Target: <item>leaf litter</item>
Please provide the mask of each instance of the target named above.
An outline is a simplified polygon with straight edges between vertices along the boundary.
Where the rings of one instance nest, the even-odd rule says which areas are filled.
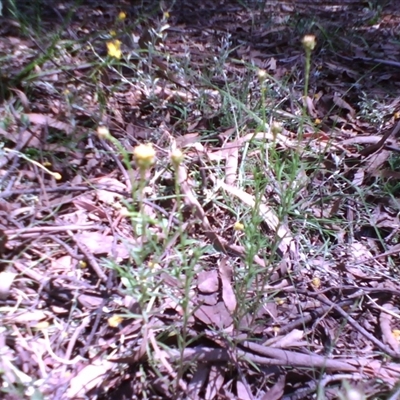
[[[120,40],[121,57],[131,56],[120,65],[106,64],[106,41],[115,19],[121,27],[130,22],[118,19],[119,8],[102,2],[76,7],[52,57],[44,57],[51,40],[36,41],[33,26],[22,32],[20,23],[7,16],[1,26],[0,52],[4,60],[1,100],[0,209],[1,298],[2,390],[11,385],[22,399],[35,389],[44,398],[146,398],[234,399],[307,399],[322,388],[326,398],[336,398],[343,380],[362,386],[367,397],[393,390],[400,377],[398,264],[398,177],[396,173],[399,106],[399,48],[394,40],[400,18],[391,0],[384,7],[366,10],[360,1],[304,2],[277,1],[246,7],[236,2],[185,2],[185,7],[163,4],[158,14],[146,15],[146,3],[131,6],[128,20],[144,14],[147,20],[132,24]],[[97,137],[98,125],[107,126],[128,152],[141,143],[153,143],[158,162],[146,179],[139,204],[147,220],[134,224],[133,188],[142,175],[139,166],[125,162],[113,144]],[[322,162],[298,174],[293,210],[283,218],[280,212],[288,186],[281,188],[278,172],[262,161],[266,143],[282,157]],[[306,24],[311,12],[318,17],[318,40],[323,42],[327,32],[337,33],[314,54],[309,95],[301,95],[303,64],[301,29],[293,36],[294,25]],[[258,67],[269,73],[268,117],[284,124],[277,134],[250,108],[260,102]],[[246,221],[243,235],[234,234],[238,215],[244,218],[252,214],[259,222],[258,232],[275,245],[246,243]],[[191,240],[184,263],[194,261],[193,248],[203,249],[203,255],[185,271],[170,272],[181,260],[181,228]],[[50,5],[44,10],[42,24],[50,32],[57,29],[57,18],[65,16],[66,7]],[[242,181],[251,180],[259,166],[270,180],[261,199]],[[168,165],[168,154],[177,147],[185,152],[185,159],[174,172]],[[182,195],[184,214],[178,214],[179,203],[167,189],[174,185],[174,173]],[[150,251],[143,259],[137,256],[150,242],[163,249],[154,260]],[[245,113],[240,107],[240,83],[248,88]],[[303,140],[299,140],[298,127],[305,108]],[[143,282],[152,282],[155,295],[143,289]],[[242,171],[246,161],[253,162],[254,171]],[[61,46],[62,40],[71,42],[71,48]],[[254,276],[242,283],[246,271]],[[225,116],[236,111],[236,121]],[[229,98],[230,110],[222,105]]]

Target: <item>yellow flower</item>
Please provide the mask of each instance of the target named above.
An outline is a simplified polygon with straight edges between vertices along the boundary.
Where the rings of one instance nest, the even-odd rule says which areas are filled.
[[[316,118],[314,122],[316,126],[317,125],[319,125],[323,122],[318,118]]]
[[[321,286],[321,281],[319,277],[314,277],[311,282],[312,286],[316,289],[319,289]]]
[[[53,176],[56,180],[60,180],[62,179],[62,175],[61,174],[57,172],[53,172],[52,174]]]
[[[258,75],[258,79],[259,77],[260,81],[264,81],[267,77],[267,73],[264,69],[260,69],[260,71],[259,69],[257,73]]]
[[[282,305],[285,303],[285,299],[281,298],[275,298],[275,302],[277,306]]]
[[[108,128],[104,126],[99,126],[97,129],[97,136],[101,139],[108,140],[111,136]]]
[[[241,223],[237,221],[237,223],[236,221],[233,227],[235,231],[243,231],[244,229],[244,225]]]
[[[278,134],[282,133],[283,130],[282,123],[281,123],[277,121],[273,121],[271,125],[271,131],[275,137]]]
[[[148,267],[153,270],[157,270],[161,269],[161,266],[157,263],[153,261],[149,261],[148,263]]]
[[[175,166],[179,166],[182,162],[184,158],[184,156],[181,150],[177,149],[171,153],[171,160],[174,165]]]
[[[113,317],[108,318],[108,324],[109,326],[114,328],[118,327],[121,322],[123,321],[123,317],[116,315],[111,316]]]
[[[316,44],[316,39],[314,35],[305,35],[303,38],[302,42],[303,46],[306,50],[307,51],[311,51],[315,48]]]
[[[116,39],[115,40],[109,41],[106,43],[108,52],[108,55],[115,58],[120,59],[122,55],[121,46],[121,41],[120,41]]]
[[[133,154],[135,161],[139,168],[144,170],[149,168],[150,166],[154,164],[155,160],[155,151],[152,145],[153,144],[142,144],[140,145],[135,147]]]
[[[126,13],[122,11],[120,12],[119,12],[118,16],[118,20],[122,21],[123,20],[126,18]]]
[[[400,341],[400,330],[396,329],[395,328],[392,332],[393,335],[397,341]]]

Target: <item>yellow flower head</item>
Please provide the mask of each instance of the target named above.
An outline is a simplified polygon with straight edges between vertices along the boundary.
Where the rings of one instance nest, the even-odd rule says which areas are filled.
[[[267,73],[264,69],[260,69],[259,71],[258,69],[257,75],[258,73],[258,78],[262,81],[264,81],[267,77]]]
[[[120,59],[122,55],[121,46],[121,41],[120,41],[116,39],[115,40],[109,41],[106,43],[107,47],[108,55],[115,58]]]
[[[235,231],[243,231],[244,229],[244,225],[241,223],[237,221],[237,223],[236,221],[233,227]]]
[[[133,152],[133,156],[135,161],[139,168],[144,170],[147,169],[153,165],[155,161],[155,151],[152,145],[153,144],[142,144],[140,145],[135,147]]]
[[[108,128],[104,126],[98,126],[97,131],[97,136],[101,139],[108,140],[111,136]]]
[[[122,12],[119,12],[118,16],[118,20],[123,21],[126,17],[126,13],[124,11],[120,11]]]
[[[303,37],[302,44],[306,51],[313,51],[316,45],[316,37],[313,35],[306,35]]]
[[[181,150],[177,149],[171,153],[171,160],[175,167],[181,164],[184,158],[184,156]]]
[[[118,327],[121,322],[123,321],[123,317],[116,315],[114,315],[109,318],[108,319],[108,324],[109,326],[114,328]]]
[[[276,136],[278,134],[282,133],[283,130],[282,123],[281,123],[277,121],[273,121],[271,125],[271,132]]]
[[[319,277],[314,277],[311,282],[312,286],[316,289],[319,289],[321,286],[321,281]]]
[[[61,174],[57,172],[53,172],[52,174],[53,176],[56,180],[60,180],[62,179],[62,175]]]

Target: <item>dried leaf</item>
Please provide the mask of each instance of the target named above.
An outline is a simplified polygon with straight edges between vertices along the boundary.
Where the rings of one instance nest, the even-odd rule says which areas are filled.
[[[25,114],[28,118],[31,123],[36,125],[47,126],[64,131],[68,134],[71,134],[73,131],[73,127],[68,124],[61,121],[59,121],[52,117],[47,115],[34,113],[28,113],[30,114]]]
[[[343,109],[344,109],[348,110],[351,116],[354,117],[356,113],[354,109],[344,100],[336,94],[333,96],[333,100],[334,104]]]
[[[281,224],[277,216],[273,210],[265,204],[261,203],[259,206],[259,211],[260,215],[272,231],[276,232],[277,235],[281,240],[279,244],[279,248],[284,255],[290,250],[292,254],[297,254],[294,241],[292,236],[288,228]],[[244,203],[249,206],[253,208],[257,205],[254,197],[240,189],[229,185],[227,185],[223,182],[219,182],[219,186],[226,191],[231,194],[237,197]]]
[[[209,376],[208,384],[206,390],[206,392],[204,398],[208,400],[212,400],[217,398],[218,393],[220,393],[220,391],[224,383],[225,378],[223,372],[223,367],[220,365],[212,365]]]
[[[197,287],[200,292],[203,293],[207,294],[214,293],[218,291],[219,285],[218,278],[218,274],[216,270],[211,270],[213,271],[201,271],[198,275],[198,282]]]
[[[265,393],[261,399],[262,400],[278,400],[282,399],[284,392],[286,379],[286,375],[282,373],[279,376],[276,383]]]
[[[236,383],[236,387],[238,399],[243,400],[252,400],[253,398],[251,395],[251,389],[250,389],[248,384],[244,384],[242,381],[238,380]]]
[[[2,271],[0,274],[0,299],[3,300],[7,299],[9,295],[11,288],[13,282],[17,274],[10,272],[6,271]]]
[[[45,319],[49,317],[51,313],[39,310],[33,310],[31,311],[24,311],[18,314],[9,315],[5,316],[3,320],[8,323],[24,324],[29,323],[36,323]]]
[[[228,154],[226,159],[225,168],[225,183],[231,185],[232,185],[236,182],[237,172],[239,160],[239,148],[234,146]]]
[[[211,325],[221,329],[224,329],[232,325],[233,320],[230,313],[223,302],[220,302],[215,305],[211,306],[205,305],[201,305],[194,313],[195,317],[202,322],[207,325]]]
[[[116,365],[111,362],[99,359],[93,361],[90,365],[85,366],[78,374],[71,379],[69,387],[66,394],[67,398],[69,399],[86,398],[86,393],[91,390],[104,384],[104,380],[108,373]]]

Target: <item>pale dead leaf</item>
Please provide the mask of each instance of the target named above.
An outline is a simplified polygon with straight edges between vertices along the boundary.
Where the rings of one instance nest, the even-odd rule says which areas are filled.
[[[184,135],[176,138],[176,144],[178,149],[182,149],[190,145],[199,141],[200,139],[199,134],[197,133],[190,133],[185,135]]]
[[[276,347],[283,348],[288,347],[292,347],[301,340],[303,339],[304,331],[296,329],[293,329],[293,330],[284,336],[275,341],[275,343],[271,346]]]
[[[73,131],[73,127],[70,125],[61,121],[59,121],[52,117],[47,115],[35,113],[28,113],[30,114],[25,114],[28,118],[31,123],[36,125],[47,126],[66,132],[67,134],[71,134]]]
[[[237,397],[241,400],[253,400],[253,397],[250,397],[251,390],[248,385],[244,384],[242,381],[238,380],[236,383]]]
[[[202,305],[194,311],[194,316],[206,325],[211,325],[221,329],[224,329],[232,325],[233,321],[230,313],[227,308],[223,302],[220,302],[215,305],[211,306],[207,305]]]
[[[313,103],[313,101],[308,95],[305,99],[305,101],[309,115],[314,118],[317,118],[318,116],[318,114]]]
[[[196,363],[196,369],[189,383],[187,388],[188,390],[187,394],[187,398],[191,400],[199,400],[203,397],[200,397],[200,393],[207,380],[209,373],[209,366],[203,363]]]
[[[11,288],[13,282],[17,274],[7,271],[2,271],[0,274],[0,299],[3,300],[7,299],[9,295]]]
[[[108,235],[104,235],[99,232],[92,232],[86,231],[75,235],[75,239],[86,246],[91,253],[95,255],[105,254],[110,255],[118,259],[125,259],[129,257],[129,248],[137,245],[131,241],[127,240],[126,239],[126,243],[117,243],[112,236]]]
[[[383,149],[372,155],[368,157],[365,168],[365,171],[371,174],[376,173],[380,168],[390,157],[391,156],[391,152]]]
[[[261,203],[258,211],[260,215],[270,229],[276,233],[280,240],[279,247],[280,251],[285,255],[289,250],[293,254],[297,255],[295,243],[291,233],[288,228],[281,224],[277,216],[273,210],[265,204]],[[216,184],[227,192],[235,196],[245,204],[253,208],[256,206],[256,202],[253,196],[249,194],[238,188],[228,185],[221,181]]]
[[[229,185],[233,185],[236,181],[238,165],[239,161],[239,149],[238,147],[234,147],[228,154],[226,159],[225,168],[225,183]]]
[[[51,266],[52,271],[60,271],[64,272],[70,270],[72,265],[72,258],[70,255],[66,255],[56,259],[52,259]]]
[[[224,371],[224,367],[221,365],[212,365],[210,371],[207,388],[206,387],[206,392],[204,398],[207,400],[211,400],[216,399],[221,390],[225,380]]]
[[[197,287],[200,292],[203,293],[207,294],[214,293],[218,291],[219,285],[218,278],[218,274],[216,270],[211,270],[213,271],[201,271],[198,275],[198,282]]]
[[[99,359],[93,361],[90,365],[85,366],[76,376],[71,379],[69,387],[66,394],[67,398],[69,399],[86,398],[86,393],[95,388],[100,386],[104,384],[104,381],[109,371],[116,365],[111,362]]]
[[[84,307],[86,309],[92,310],[96,309],[102,305],[104,299],[103,298],[98,296],[85,294],[77,295],[77,299],[80,305]]]
[[[344,109],[348,110],[351,116],[354,117],[356,113],[355,111],[343,98],[339,97],[340,96],[336,94],[333,96],[333,100],[334,104],[343,109]]]
[[[231,284],[232,280],[232,276],[233,272],[231,263],[229,263],[229,257],[223,257],[219,264],[219,271],[222,284],[222,298],[228,310],[232,313],[236,310],[237,304],[236,297]]]
[[[20,90],[15,88],[11,88],[11,90],[15,93],[16,93],[19,98],[24,110],[24,112],[29,113],[30,111],[30,106],[29,101],[25,93]]]
[[[106,177],[103,177],[96,179],[96,183],[103,186],[108,188],[109,190],[103,189],[97,189],[96,193],[99,200],[111,205],[115,203],[115,199],[123,196],[110,190],[117,190],[120,192],[126,191],[126,185],[120,181],[114,178]]]
[[[20,313],[11,315],[7,315],[3,317],[3,321],[6,323],[26,324],[29,323],[36,323],[43,320],[48,318],[51,314],[48,312],[43,311],[39,310],[32,310],[30,311],[24,311]]]
[[[265,393],[261,399],[262,400],[278,400],[282,399],[284,392],[286,379],[286,375],[282,373],[281,373],[278,378],[276,383]]]
[[[39,148],[42,144],[39,135],[36,135],[28,129],[25,130],[17,134],[13,133],[9,133],[5,131],[0,128],[0,136],[4,137],[15,144],[21,146],[21,148],[25,147],[25,146],[29,145],[29,147]]]
[[[105,211],[99,207],[93,202],[91,200],[87,199],[83,196],[81,196],[81,197],[73,201],[73,203],[76,207],[76,208],[85,210],[89,212],[89,216],[92,214],[97,216],[103,219],[107,219],[107,215]]]
[[[356,187],[360,187],[362,184],[364,180],[365,173],[363,169],[359,169],[354,175],[352,182],[352,184]]]
[[[112,246],[114,240],[112,236],[106,236],[99,232],[81,232],[83,233],[78,233],[74,236],[77,240],[85,245],[91,253],[96,255],[101,254],[107,254],[111,252]]]

